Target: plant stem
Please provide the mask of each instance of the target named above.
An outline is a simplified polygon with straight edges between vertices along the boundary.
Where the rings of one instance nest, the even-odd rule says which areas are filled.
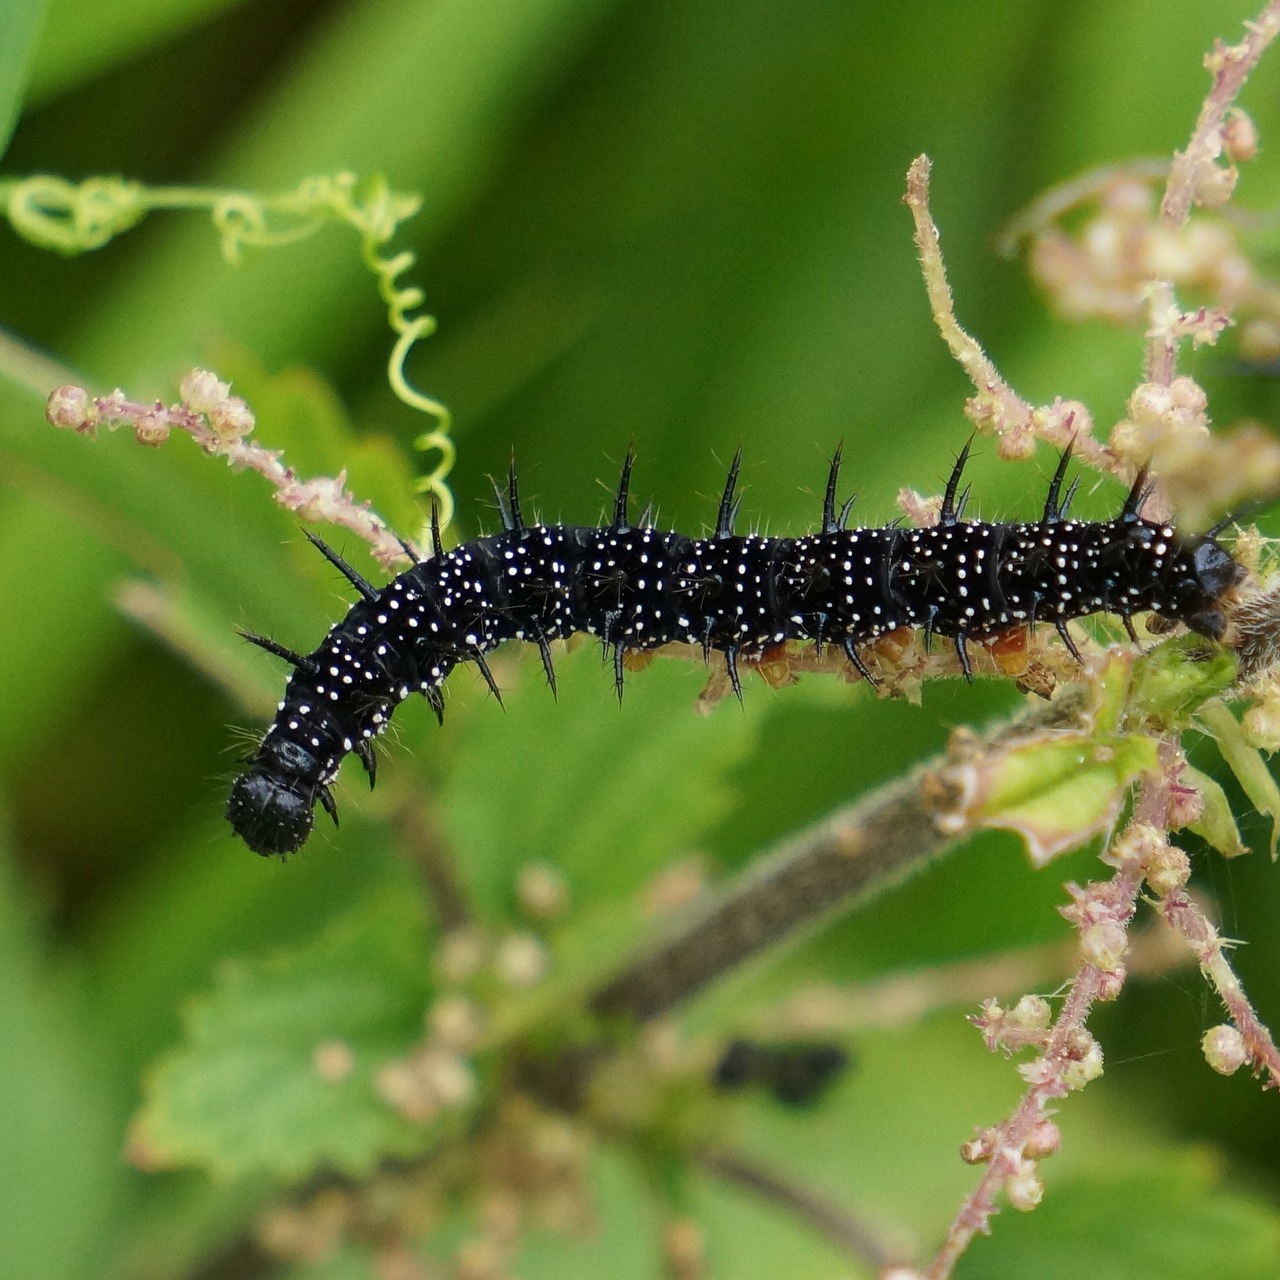
[[[808,1225],[851,1257],[852,1261],[878,1272],[894,1260],[890,1250],[871,1229],[846,1210],[811,1189],[799,1185],[781,1173],[733,1151],[717,1149],[702,1149],[695,1152],[695,1160],[704,1170],[748,1192]]]
[[[646,1020],[667,1012],[752,957],[784,941],[792,941],[913,872],[967,838],[969,829],[939,825],[938,816],[946,807],[954,761],[943,754],[909,777],[894,781],[856,803],[840,809],[770,853],[764,854],[712,904],[683,922],[671,936],[630,963],[591,997],[588,1006],[599,1015]],[[985,735],[985,743],[993,747],[1022,735],[1075,724],[1086,700],[1083,692],[1067,691],[1052,703],[1035,707]]]

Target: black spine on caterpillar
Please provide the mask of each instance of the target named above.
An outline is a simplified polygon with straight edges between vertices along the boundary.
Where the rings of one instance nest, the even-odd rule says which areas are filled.
[[[737,659],[793,639],[840,646],[854,666],[870,680],[857,646],[905,626],[952,639],[963,671],[970,674],[965,641],[1034,622],[1052,623],[1075,654],[1066,621],[1098,612],[1118,614],[1132,634],[1132,615],[1149,610],[1217,640],[1226,626],[1220,602],[1243,572],[1212,534],[1188,537],[1138,514],[1148,491],[1141,474],[1116,519],[1099,522],[1069,520],[1066,513],[1074,488],[1061,495],[1070,450],[1057,468],[1041,520],[1027,523],[966,522],[959,487],[967,446],[949,480],[937,525],[927,528],[845,528],[850,503],[836,512],[839,451],[831,464],[820,531],[798,539],[735,535],[737,457],[731,469],[712,536],[699,539],[628,522],[629,455],[610,524],[602,526],[525,525],[512,470],[506,501],[498,494],[504,529],[441,554],[437,529],[435,553],[379,589],[366,582],[318,539],[312,539],[355,586],[362,597],[313,654],[301,655],[255,635],[246,636],[295,667],[274,721],[231,790],[226,817],[248,846],[263,855],[285,855],[300,848],[310,833],[317,802],[338,821],[330,786],[346,753],[356,752],[374,784],[374,744],[400,700],[421,691],[441,716],[441,685],[456,664],[473,660],[497,696],[484,654],[510,638],[536,644],[554,693],[550,642],[586,631],[611,652],[618,695],[623,695],[623,653],[682,642],[723,653],[733,689],[741,697]]]

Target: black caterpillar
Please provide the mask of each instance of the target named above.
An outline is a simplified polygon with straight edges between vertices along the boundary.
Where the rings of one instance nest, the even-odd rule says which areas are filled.
[[[741,698],[737,659],[792,639],[839,645],[855,668],[871,681],[857,646],[904,626],[952,638],[964,675],[970,675],[965,640],[1040,621],[1052,622],[1077,660],[1066,620],[1098,612],[1118,614],[1136,643],[1131,616],[1148,610],[1219,640],[1226,624],[1219,604],[1243,572],[1213,533],[1183,539],[1168,525],[1145,520],[1138,514],[1150,490],[1140,473],[1118,517],[1102,523],[1065,518],[1076,484],[1061,496],[1070,450],[1061,457],[1039,522],[987,523],[962,519],[968,491],[957,496],[968,445],[949,478],[936,527],[844,528],[853,499],[837,510],[838,450],[830,466],[820,531],[798,539],[735,535],[740,454],[732,463],[712,537],[697,539],[627,521],[632,456],[624,464],[611,523],[603,527],[525,524],[512,467],[506,499],[498,492],[503,531],[442,552],[433,515],[434,555],[377,589],[317,539],[312,540],[362,596],[312,655],[299,655],[261,636],[246,637],[295,667],[274,721],[232,789],[225,813],[240,838],[261,855],[285,855],[300,848],[311,831],[316,802],[338,821],[330,786],[346,753],[355,752],[374,784],[376,739],[400,701],[419,690],[442,717],[441,685],[456,664],[473,660],[497,696],[485,653],[513,638],[537,645],[552,693],[556,684],[549,642],[586,631],[612,650],[615,681],[622,696],[624,652],[683,642],[722,652],[734,691]]]

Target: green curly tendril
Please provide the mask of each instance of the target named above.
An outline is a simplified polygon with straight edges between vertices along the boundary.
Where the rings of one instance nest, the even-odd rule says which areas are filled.
[[[408,250],[388,257],[381,252],[401,224],[421,207],[421,197],[393,192],[381,176],[360,183],[355,174],[345,172],[304,178],[293,191],[267,196],[241,191],[191,187],[152,187],[120,178],[94,177],[77,184],[52,175],[0,180],[0,207],[18,235],[36,246],[71,255],[97,249],[157,209],[207,209],[220,236],[222,254],[229,263],[238,262],[245,247],[273,248],[296,243],[335,221],[350,225],[360,236],[362,261],[377,281],[396,340],[388,360],[388,381],[395,395],[404,404],[437,420],[435,428],[414,439],[415,449],[437,455],[434,467],[418,481],[418,491],[432,495],[443,527],[450,523],[456,506],[447,479],[457,454],[450,435],[451,415],[445,406],[410,385],[403,368],[414,343],[436,331],[436,320],[418,310],[426,298],[421,288],[396,282],[417,260]]]

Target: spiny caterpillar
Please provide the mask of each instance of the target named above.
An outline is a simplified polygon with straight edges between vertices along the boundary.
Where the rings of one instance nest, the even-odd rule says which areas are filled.
[[[735,535],[740,453],[731,466],[712,536],[698,539],[627,519],[632,457],[625,459],[611,523],[603,526],[527,525],[522,516],[513,466],[505,499],[497,493],[503,531],[442,552],[433,511],[433,555],[377,589],[316,538],[308,535],[362,596],[313,653],[303,656],[259,635],[245,637],[294,666],[276,716],[231,792],[225,813],[240,838],[261,855],[286,855],[299,849],[310,834],[317,802],[337,822],[331,787],[345,754],[355,752],[374,784],[374,741],[400,701],[419,691],[442,718],[442,684],[456,664],[474,661],[494,694],[499,694],[484,655],[509,638],[537,645],[548,682],[556,690],[550,643],[584,631],[612,650],[614,675],[621,697],[625,652],[682,642],[723,653],[730,683],[741,698],[737,661],[793,639],[840,646],[860,675],[872,680],[857,646],[905,626],[952,638],[964,675],[971,674],[965,641],[1040,621],[1051,622],[1078,660],[1066,621],[1101,611],[1119,615],[1136,643],[1131,616],[1147,610],[1217,640],[1226,626],[1220,602],[1243,572],[1213,533],[1189,537],[1139,514],[1150,488],[1140,472],[1117,518],[1100,522],[1069,520],[1066,514],[1078,480],[1061,494],[1071,450],[1065,452],[1051,482],[1042,518],[1030,523],[964,521],[960,480],[969,450],[965,446],[948,481],[936,526],[845,528],[852,500],[836,509],[840,451],[831,462],[819,532],[796,538]]]

